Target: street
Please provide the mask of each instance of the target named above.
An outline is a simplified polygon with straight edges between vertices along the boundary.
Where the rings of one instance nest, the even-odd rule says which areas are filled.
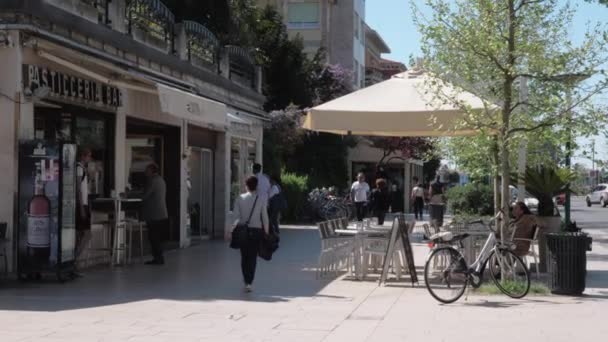
[[[137,265],[122,268],[91,270],[84,278],[65,284],[51,282],[22,284],[16,282],[0,283],[0,316],[2,341],[288,341],[473,341],[478,340],[511,341],[516,337],[539,341],[591,341],[605,338],[608,332],[604,316],[608,309],[608,230],[604,225],[608,220],[608,208],[586,208],[579,198],[573,205],[573,216],[579,225],[593,235],[593,251],[588,254],[587,290],[584,297],[548,296],[529,296],[522,300],[513,300],[503,296],[481,296],[470,294],[453,305],[441,305],[431,298],[422,283],[413,288],[407,279],[380,288],[375,281],[354,281],[346,279],[316,280],[314,269],[319,246],[318,233],[314,227],[291,227],[283,230],[281,247],[270,263],[259,260],[253,294],[242,294],[238,253],[229,249],[224,241],[212,241],[196,247],[170,252],[165,267]],[[420,273],[428,247],[415,243],[415,260]]]

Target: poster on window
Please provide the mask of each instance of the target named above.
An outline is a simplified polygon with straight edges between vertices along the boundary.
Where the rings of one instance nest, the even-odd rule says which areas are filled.
[[[62,263],[74,261],[75,257],[76,235],[76,166],[76,145],[70,144],[63,144],[62,149],[61,160],[62,164],[61,175],[61,196],[62,209],[61,212],[61,255],[60,259]]]
[[[60,150],[58,145],[39,140],[21,142],[19,147],[18,212],[19,217],[18,238],[18,256],[20,272],[26,273],[49,269],[57,264],[58,257],[59,189]]]

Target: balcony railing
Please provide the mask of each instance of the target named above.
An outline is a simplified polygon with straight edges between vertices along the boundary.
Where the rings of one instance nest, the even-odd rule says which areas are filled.
[[[184,21],[183,23],[186,35],[187,43],[187,52],[188,60],[196,64],[202,64],[208,66],[217,65],[219,57],[219,48],[220,46],[219,41],[213,33],[201,24],[193,21]]]
[[[126,17],[128,24],[128,30],[131,35],[137,30],[147,35],[159,43],[163,43],[165,48],[173,48],[173,32],[175,19],[173,13],[159,0],[127,0],[126,13]]]
[[[234,81],[248,87],[255,88],[256,84],[256,80],[255,73],[256,75],[255,63],[249,51],[243,48],[236,46],[226,46],[227,55],[229,56],[230,72],[229,78]]]
[[[104,24],[108,24],[109,22],[108,16],[109,8],[108,6],[110,1],[108,0],[80,0],[80,2],[93,8],[97,11],[98,18],[98,22]]]

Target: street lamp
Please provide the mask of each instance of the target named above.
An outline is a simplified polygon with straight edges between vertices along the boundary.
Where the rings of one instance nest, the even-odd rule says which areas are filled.
[[[565,74],[552,77],[551,80],[566,84],[567,87],[566,92],[567,115],[568,129],[572,119],[572,111],[570,107],[572,106],[572,89],[576,84],[581,82],[590,77],[590,74],[575,73],[577,74]],[[568,184],[565,193],[565,203],[564,208],[565,214],[564,218],[567,226],[571,223],[571,195],[570,184]],[[571,168],[571,156],[572,152],[571,149],[572,135],[571,130],[568,130],[568,138],[566,144],[566,157],[565,164],[569,171]]]

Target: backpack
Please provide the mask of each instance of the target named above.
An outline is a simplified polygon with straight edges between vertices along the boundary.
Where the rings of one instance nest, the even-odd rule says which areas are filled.
[[[270,200],[270,205],[274,206],[275,207],[280,211],[286,210],[288,207],[288,203],[283,191],[282,188],[277,185],[279,189],[279,193],[273,196]]]

